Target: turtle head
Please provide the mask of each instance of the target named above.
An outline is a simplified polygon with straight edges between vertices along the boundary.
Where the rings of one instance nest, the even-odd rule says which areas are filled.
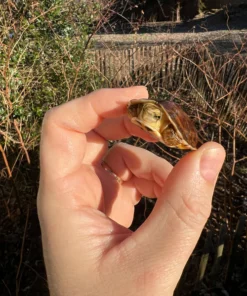
[[[164,113],[160,107],[155,101],[149,100],[133,100],[129,103],[128,108],[128,114],[132,122],[151,134],[156,138],[160,139],[161,135],[160,136],[160,131],[163,125],[165,115],[164,114]]]

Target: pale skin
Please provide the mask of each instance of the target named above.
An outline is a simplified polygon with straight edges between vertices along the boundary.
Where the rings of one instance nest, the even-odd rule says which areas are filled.
[[[123,139],[134,135],[149,141],[154,141],[148,134],[130,122],[126,114],[126,105],[132,99],[148,98],[146,87],[133,87],[122,89],[105,89],[94,92],[84,97],[68,102],[49,111],[44,118],[40,148],[40,183],[38,197],[38,210],[42,233],[43,249],[50,292],[54,296],[127,296],[172,295],[185,265],[197,242],[211,210],[211,202],[216,180],[223,163],[225,156],[224,148],[215,142],[206,143],[197,150],[186,154],[174,168],[165,160],[143,149],[125,144],[117,144],[109,152],[107,140]],[[134,207],[139,201],[142,195],[158,198],[153,212],[139,229],[133,232],[127,228],[133,223]],[[102,168],[101,162],[104,155],[106,162],[115,174],[122,179],[121,185],[109,172]]]

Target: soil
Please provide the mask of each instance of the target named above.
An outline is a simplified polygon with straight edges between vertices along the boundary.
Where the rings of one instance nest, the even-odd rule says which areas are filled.
[[[222,48],[229,50],[228,46],[233,41],[238,43],[247,38],[247,4],[243,4],[236,7],[230,7],[227,11],[222,9],[214,13],[209,13],[205,15],[198,15],[195,19],[185,22],[166,22],[138,24],[139,23],[128,23],[117,29],[118,34],[107,34],[108,31],[94,36],[93,40],[96,48],[101,48],[107,46],[113,47],[118,46],[127,46],[145,44],[153,44],[193,42],[199,41],[214,40],[222,43]]]

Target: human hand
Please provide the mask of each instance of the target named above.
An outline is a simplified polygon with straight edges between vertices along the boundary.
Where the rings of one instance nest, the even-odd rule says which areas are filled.
[[[125,144],[118,144],[108,151],[108,139],[115,140],[135,135],[149,141],[154,140],[138,127],[132,124],[125,114],[128,100],[148,97],[145,87],[133,87],[122,89],[103,89],[55,108],[48,112],[43,123],[40,151],[40,184],[38,196],[38,210],[42,233],[43,249],[50,291],[53,296],[86,295],[90,296],[103,295],[123,296],[130,295],[172,295],[186,263],[194,248],[211,210],[211,201],[216,179],[225,157],[224,149],[217,143],[206,143],[196,151],[191,152],[181,159],[174,168],[165,160],[143,149]],[[134,233],[128,229],[133,219],[135,205],[140,199],[142,195],[158,198],[154,210],[141,227]],[[122,181],[118,183],[114,177],[102,168],[101,163],[104,156],[107,164]]]

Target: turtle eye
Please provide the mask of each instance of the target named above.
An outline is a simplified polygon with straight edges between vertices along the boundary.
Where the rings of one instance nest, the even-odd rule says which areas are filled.
[[[155,120],[158,120],[162,117],[160,115],[156,115],[156,114],[153,116]]]

